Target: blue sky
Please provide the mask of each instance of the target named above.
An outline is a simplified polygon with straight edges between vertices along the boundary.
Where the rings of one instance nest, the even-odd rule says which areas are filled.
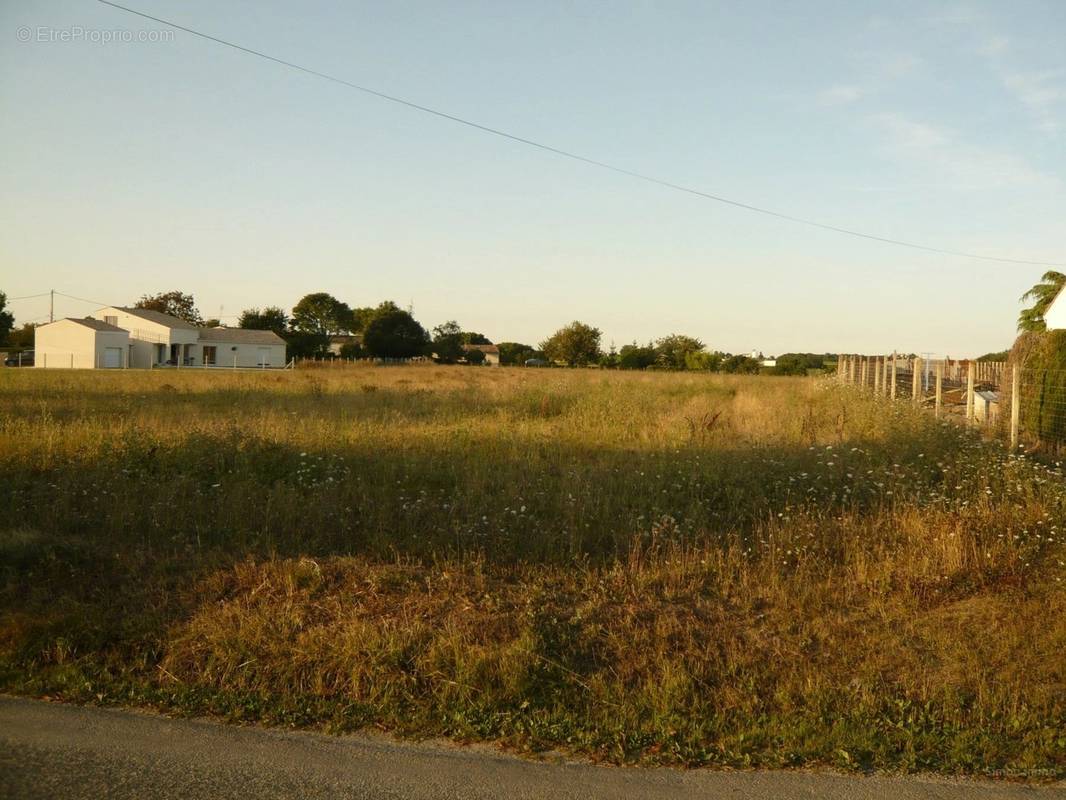
[[[182,33],[168,41],[96,42],[104,31],[160,31],[166,28],[90,0],[0,5],[0,149],[0,287],[13,297],[51,289],[116,304],[171,287],[193,292],[204,315],[235,315],[250,305],[291,305],[305,292],[324,290],[360,307],[394,298],[430,327],[451,318],[494,339],[535,342],[574,318],[597,324],[616,345],[684,331],[724,350],[919,351],[965,356],[1010,345],[1020,295],[1044,270],[906,250],[763,217],[576,163],[379,100]],[[139,10],[524,137],[737,200],[886,237],[1002,257],[1066,262],[1066,3],[643,2],[625,3],[308,3],[127,0]],[[47,300],[11,304],[21,321],[47,315]],[[62,299],[56,312],[79,316],[93,307]]]

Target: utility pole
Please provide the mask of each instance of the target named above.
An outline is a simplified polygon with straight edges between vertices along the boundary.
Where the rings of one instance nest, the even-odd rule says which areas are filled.
[[[50,323],[54,321],[54,296],[55,292],[53,288],[50,291],[50,310],[49,319]]]

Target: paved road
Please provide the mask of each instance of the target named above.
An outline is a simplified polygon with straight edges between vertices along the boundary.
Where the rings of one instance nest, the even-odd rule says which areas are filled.
[[[77,707],[0,696],[0,798],[137,798],[223,799],[228,798],[393,798],[400,800],[431,798],[540,798],[590,800],[602,798],[689,798],[875,800],[934,798],[938,800],[1045,800],[1066,798],[1066,788],[1032,789],[1016,785],[967,783],[888,777],[851,777],[793,772],[729,772],[599,767],[587,764],[530,762],[482,748],[463,748],[449,745],[399,743],[376,736],[331,737],[312,733],[228,726],[208,721],[175,720],[137,712]]]

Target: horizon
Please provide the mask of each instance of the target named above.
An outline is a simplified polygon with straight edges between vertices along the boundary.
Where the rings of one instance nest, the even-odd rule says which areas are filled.
[[[1008,348],[1014,338],[1020,297],[1051,265],[1065,260],[1066,60],[1057,44],[1066,28],[1066,6],[1032,1],[1009,13],[991,3],[899,3],[871,12],[828,1],[793,10],[686,3],[663,10],[641,5],[606,14],[554,5],[518,10],[473,3],[445,8],[415,4],[383,8],[316,2],[297,15],[287,6],[143,0],[132,8],[393,95],[626,169],[787,214],[884,237],[997,258],[1047,261],[1047,267],[997,263],[906,249],[761,216],[582,164],[391,104],[176,30],[168,41],[93,41],[84,32],[164,32],[169,28],[101,4],[55,1],[0,11],[9,36],[31,36],[0,52],[0,142],[9,154],[0,205],[11,231],[0,243],[4,290],[12,299],[50,290],[126,306],[142,295],[175,289],[195,295],[201,315],[231,323],[246,308],[276,305],[288,311],[303,294],[325,290],[355,308],[393,300],[430,329],[450,319],[493,340],[536,344],[575,318],[602,329],[605,348],[681,333],[698,337],[711,349],[737,353],[930,351],[967,358]],[[48,316],[48,297],[11,303],[18,324]],[[56,300],[56,317],[83,316],[94,308],[75,299]],[[82,39],[65,42],[52,34],[78,28]]]

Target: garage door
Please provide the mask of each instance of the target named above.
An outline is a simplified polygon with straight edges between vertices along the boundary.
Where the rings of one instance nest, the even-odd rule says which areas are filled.
[[[270,348],[260,347],[258,350],[258,366],[269,366],[270,362],[270,355],[271,351]]]
[[[109,348],[104,349],[103,367],[108,368],[122,368],[122,348]]]

